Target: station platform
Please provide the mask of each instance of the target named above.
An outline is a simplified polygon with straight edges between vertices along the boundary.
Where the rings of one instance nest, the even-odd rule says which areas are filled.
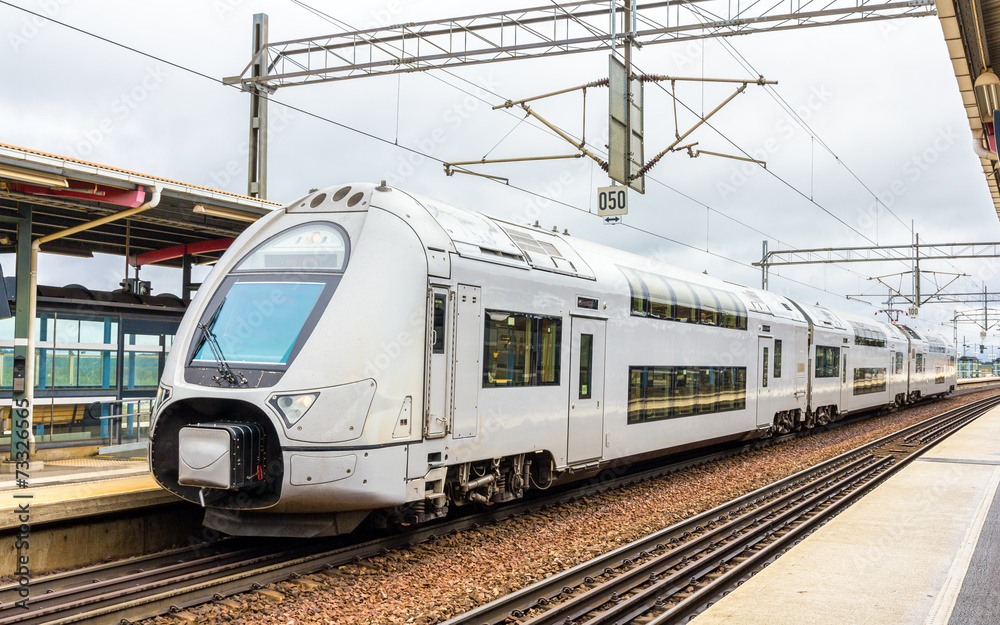
[[[140,507],[174,502],[178,499],[157,485],[148,472],[148,461],[142,457],[132,458],[84,458],[50,461],[46,462],[44,470],[27,476],[27,489],[19,486],[16,474],[3,474],[0,480],[0,531],[16,528],[20,525],[16,511],[21,504],[30,503],[32,525],[76,520],[84,517],[104,515]]]
[[[158,486],[148,472],[148,461],[144,458],[91,458],[47,461],[42,471],[28,472],[26,488],[18,484],[17,478],[24,479],[24,474],[0,474],[0,577],[18,569],[19,556],[30,555],[31,570],[38,574],[150,553],[201,539],[201,511]],[[31,545],[27,550],[18,549],[19,545]]]
[[[899,625],[967,625],[1000,623],[1000,603],[995,596],[1000,584],[1000,409],[994,409],[943,441],[696,618],[696,625],[730,624],[861,625],[880,623]]]

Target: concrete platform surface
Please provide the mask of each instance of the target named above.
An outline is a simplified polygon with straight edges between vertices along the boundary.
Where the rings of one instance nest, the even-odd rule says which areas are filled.
[[[695,619],[696,625],[728,624],[863,625],[963,625],[1000,623],[1000,601],[996,598],[1000,577],[1000,409],[995,409],[956,433],[876,489]]]
[[[20,487],[16,479],[25,475],[7,474],[0,482],[0,531],[19,527],[18,505],[30,504],[30,518],[32,525],[78,519],[178,501],[175,496],[159,487],[149,474],[147,461],[143,458],[129,459],[105,458],[80,458],[46,462],[44,470],[27,474],[27,488]]]

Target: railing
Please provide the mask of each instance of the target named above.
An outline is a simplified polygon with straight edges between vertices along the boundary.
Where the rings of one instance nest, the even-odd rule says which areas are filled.
[[[106,442],[106,446],[100,448],[101,454],[141,449],[145,447],[148,440],[149,423],[155,398],[138,398],[108,402],[96,403],[90,407],[95,413],[99,411],[102,424],[101,429],[101,436]]]

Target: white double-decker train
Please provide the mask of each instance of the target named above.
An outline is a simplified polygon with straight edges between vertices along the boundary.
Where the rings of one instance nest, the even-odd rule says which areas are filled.
[[[500,502],[521,497],[526,490],[589,475],[608,465],[725,441],[760,437],[828,423],[850,413],[903,404],[955,390],[956,354],[941,336],[799,302],[567,236],[505,222],[382,185],[352,184],[323,189],[261,219],[236,240],[203,284],[181,323],[163,374],[150,435],[150,469],[161,486],[206,508],[205,525],[234,535],[321,536],[350,532],[372,513],[387,522],[418,522],[444,515],[451,506]]]

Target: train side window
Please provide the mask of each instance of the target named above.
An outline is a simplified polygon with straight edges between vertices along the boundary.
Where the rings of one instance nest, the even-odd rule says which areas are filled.
[[[763,373],[762,382],[762,387],[767,389],[768,383],[768,359],[769,355],[768,352],[769,348],[764,346],[763,351],[763,356],[762,369]]]
[[[497,311],[487,311],[485,325],[483,387],[509,387],[551,385],[559,385],[560,378],[561,318]]]
[[[590,399],[592,395],[593,351],[593,335],[589,334],[581,334],[580,357],[579,390],[579,399]]]
[[[631,294],[631,315],[722,327],[732,329],[746,330],[749,325],[746,308],[740,299],[732,293],[707,286],[624,267],[619,267],[628,282]]]
[[[886,390],[886,369],[882,368],[858,368],[854,370],[854,381],[853,394],[858,395],[882,392]]]
[[[534,385],[559,385],[559,360],[561,333],[561,320],[547,317],[536,318],[538,342],[533,351],[537,359],[536,371],[533,371]]]
[[[700,285],[693,285],[692,290],[697,296],[699,304],[698,311],[697,322],[706,325],[721,325],[720,313],[722,308],[718,298],[712,290]]]
[[[697,370],[698,382],[698,396],[696,410],[699,414],[712,413],[717,412],[720,395],[720,388],[718,384],[718,377],[717,372],[718,368],[714,367],[702,367]]]
[[[840,347],[830,347],[817,345],[816,350],[815,373],[815,378],[825,378],[840,377]]]
[[[777,379],[781,377],[781,368],[782,346],[782,340],[775,340],[774,345],[774,368],[773,377]]]
[[[699,316],[699,304],[695,293],[690,284],[684,282],[678,281],[672,285],[672,289],[675,299],[674,319],[684,322],[697,323]]]
[[[433,316],[433,354],[443,354],[445,350],[446,307],[448,297],[444,294],[434,294]]]
[[[629,368],[628,424],[633,424],[664,419],[685,417],[746,409],[746,367],[701,367],[641,366]]]
[[[674,310],[672,304],[674,299],[668,284],[658,276],[647,276],[644,282],[647,288],[648,296],[648,303],[645,307],[646,312],[651,316],[663,319],[671,319],[674,315]]]
[[[633,315],[644,316],[649,313],[649,297],[642,280],[634,270],[622,268],[623,273],[629,285],[631,293],[631,311]]]
[[[895,352],[894,373],[901,373],[903,369],[903,352]]]

